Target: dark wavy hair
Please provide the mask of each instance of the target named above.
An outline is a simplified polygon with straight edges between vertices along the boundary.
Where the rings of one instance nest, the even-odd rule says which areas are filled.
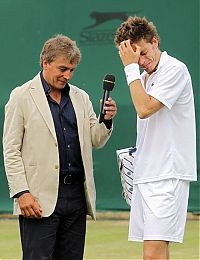
[[[129,40],[130,38],[131,43],[136,43],[142,39],[143,39],[147,42],[152,42],[153,37],[157,37],[159,44],[160,42],[160,38],[157,32],[157,30],[153,23],[149,21],[144,17],[143,18],[135,16],[133,17],[130,16],[125,22],[123,22],[117,30],[115,34],[115,36],[114,41],[116,46],[119,46],[122,41]]]

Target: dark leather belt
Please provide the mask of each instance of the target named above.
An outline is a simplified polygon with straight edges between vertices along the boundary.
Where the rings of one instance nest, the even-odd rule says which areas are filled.
[[[61,174],[60,177],[60,181],[62,184],[69,185],[73,184],[77,182],[83,182],[83,177],[82,175],[74,174],[64,174],[66,175]]]

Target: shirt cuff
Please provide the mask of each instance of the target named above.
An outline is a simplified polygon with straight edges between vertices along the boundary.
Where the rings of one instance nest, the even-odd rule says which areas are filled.
[[[103,123],[105,124],[106,128],[110,130],[112,126],[112,119],[108,120],[107,120],[104,119]]]

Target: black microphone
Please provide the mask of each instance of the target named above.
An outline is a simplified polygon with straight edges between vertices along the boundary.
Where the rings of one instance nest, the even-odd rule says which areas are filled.
[[[108,100],[110,91],[112,91],[114,87],[115,83],[115,76],[113,75],[107,74],[104,79],[103,82],[103,87],[104,91],[102,101],[100,113],[99,119],[99,123],[102,123],[104,119],[104,114],[105,116],[106,112],[104,108],[105,106],[105,102]]]

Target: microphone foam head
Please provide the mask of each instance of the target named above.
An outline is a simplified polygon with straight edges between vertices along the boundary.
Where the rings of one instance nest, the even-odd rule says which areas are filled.
[[[110,74],[107,74],[104,79],[103,82],[103,89],[108,91],[112,91],[114,87],[115,83],[115,76]]]

